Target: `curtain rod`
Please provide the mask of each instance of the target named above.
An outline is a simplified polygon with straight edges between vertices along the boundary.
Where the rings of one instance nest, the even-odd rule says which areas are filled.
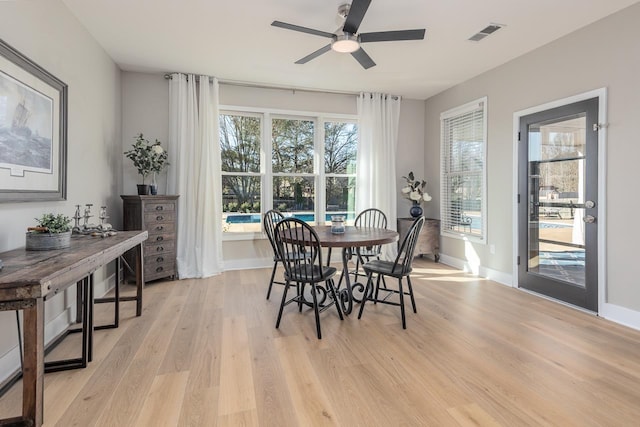
[[[274,85],[268,85],[237,81],[219,79],[219,83],[232,86],[256,88],[261,89],[270,89],[291,91],[294,93],[297,91],[302,92],[321,93],[339,95],[353,95],[358,96],[360,92],[340,91],[332,91],[320,89],[287,87]],[[165,79],[171,79],[173,73],[168,73],[163,75]]]

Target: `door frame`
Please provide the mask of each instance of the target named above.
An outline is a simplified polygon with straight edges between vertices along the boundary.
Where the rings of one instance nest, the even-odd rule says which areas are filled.
[[[606,302],[607,289],[606,274],[607,257],[606,246],[606,207],[607,195],[606,191],[607,139],[607,88],[601,88],[565,98],[556,100],[515,112],[513,116],[513,191],[512,221],[513,249],[512,287],[519,288],[518,279],[518,266],[517,261],[519,244],[518,219],[518,178],[520,173],[518,160],[519,148],[518,135],[521,117],[593,98],[598,98],[598,192],[597,218],[598,248],[598,312],[603,308]],[[545,298],[552,299],[541,294],[522,289],[524,291],[530,292]],[[568,305],[560,300],[551,299],[562,304]],[[526,202],[526,198],[522,197],[521,203]]]

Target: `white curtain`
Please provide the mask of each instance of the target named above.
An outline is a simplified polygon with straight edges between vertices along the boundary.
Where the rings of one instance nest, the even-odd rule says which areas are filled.
[[[401,98],[394,96],[377,93],[360,93],[358,100],[359,131],[357,165],[356,170],[357,178],[356,213],[368,208],[377,208],[383,211],[387,217],[388,227],[395,230],[397,215],[396,211],[398,190],[396,186],[396,154]],[[383,249],[386,257],[391,257],[397,252],[394,245],[385,245]]]
[[[178,200],[177,261],[178,275],[180,279],[206,277],[221,273],[222,269],[221,187],[220,158],[218,139],[218,81],[207,76],[187,75],[175,73],[170,80],[169,91],[169,161],[167,190],[169,194],[176,194],[180,196]]]

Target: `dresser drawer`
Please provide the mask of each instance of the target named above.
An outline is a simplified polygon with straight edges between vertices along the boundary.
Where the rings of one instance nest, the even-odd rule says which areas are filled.
[[[175,230],[176,226],[175,222],[163,223],[158,223],[148,224],[147,230],[149,234],[149,240],[154,240],[153,236],[159,234],[175,234]]]
[[[144,245],[144,250],[145,258],[154,254],[159,254],[163,253],[170,254],[175,257],[175,243],[173,240],[161,241],[151,241],[147,240]]]
[[[144,209],[145,213],[150,212],[155,212],[159,213],[164,212],[175,212],[176,208],[175,202],[169,201],[158,201],[156,202],[148,202],[144,204]]]
[[[145,265],[150,265],[163,264],[169,261],[173,262],[175,258],[175,252],[161,252],[159,253],[146,253],[144,259]]]
[[[171,260],[163,263],[155,263],[147,264],[145,261],[144,269],[145,281],[155,280],[155,279],[168,276],[175,276],[175,261]]]
[[[146,212],[144,215],[144,220],[146,225],[149,226],[158,223],[166,223],[175,222],[175,212],[166,211],[162,212]]]

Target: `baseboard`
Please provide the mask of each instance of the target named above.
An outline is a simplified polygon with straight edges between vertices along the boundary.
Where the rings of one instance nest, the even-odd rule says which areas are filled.
[[[600,307],[598,315],[608,320],[640,331],[640,312],[609,303],[605,303]]]
[[[513,278],[511,274],[502,272],[481,266],[477,268],[473,268],[467,261],[457,258],[442,254],[440,254],[440,262],[444,264],[461,270],[465,272],[474,274],[480,277],[488,279],[509,287],[513,287]]]
[[[224,260],[223,267],[224,271],[234,270],[238,270],[264,268],[273,268],[273,258],[250,258],[252,259],[228,260]]]
[[[1,374],[0,381],[4,386],[4,382],[11,377],[20,369],[20,354],[16,341],[16,346],[3,355],[0,359],[0,372]]]

